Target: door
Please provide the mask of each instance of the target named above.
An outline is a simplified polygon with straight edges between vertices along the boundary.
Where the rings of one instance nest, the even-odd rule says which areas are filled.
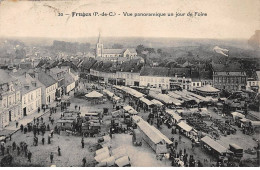
[[[9,111],[9,121],[13,121],[11,120],[12,118],[11,111]]]
[[[27,107],[23,108],[23,116],[27,116],[26,109],[26,108]]]

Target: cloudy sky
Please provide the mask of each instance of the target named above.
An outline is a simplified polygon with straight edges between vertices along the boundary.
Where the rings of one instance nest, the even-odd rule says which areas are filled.
[[[260,29],[260,0],[180,0],[142,0],[142,2],[139,0],[99,0],[93,1],[84,0],[80,1],[2,1],[0,4],[0,37],[4,36],[21,37],[50,37],[71,38],[97,36],[100,30],[103,36],[136,37],[172,37],[195,38],[248,38],[253,35],[255,30]],[[174,17],[127,17],[123,16],[123,12],[136,13],[174,13],[179,12],[187,14],[189,12],[202,12],[207,14],[207,16],[201,17]],[[72,12],[84,13],[103,12],[115,12],[120,15],[108,17],[103,16],[95,17],[71,17]],[[58,16],[58,13],[63,13],[63,16]]]

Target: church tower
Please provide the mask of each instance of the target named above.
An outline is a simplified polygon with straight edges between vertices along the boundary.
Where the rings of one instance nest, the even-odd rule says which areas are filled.
[[[99,31],[98,43],[97,41],[96,48],[96,57],[102,57],[103,55],[102,56],[103,49],[103,45],[100,40],[100,33]]]

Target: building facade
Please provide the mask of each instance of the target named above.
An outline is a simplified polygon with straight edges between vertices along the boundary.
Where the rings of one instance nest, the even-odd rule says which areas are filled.
[[[255,75],[252,77],[247,79],[247,84],[246,89],[248,90],[252,90],[258,93],[260,93],[260,71],[256,71]]]
[[[40,84],[29,75],[30,74],[24,73],[26,74],[15,77],[20,81],[22,87],[21,90],[21,97],[22,109],[22,113],[23,117],[29,115],[33,114],[33,113],[37,112],[38,108],[40,108],[42,103],[41,100],[41,88]]]
[[[237,72],[239,71],[214,71],[213,74],[213,86],[216,88],[221,90],[236,91],[244,89],[246,89],[247,77],[245,72],[243,71]]]
[[[0,70],[0,118],[0,129],[4,128],[5,126],[9,125],[10,122],[18,120],[22,118],[21,109],[21,90],[20,92],[21,85],[18,80],[11,76],[3,70]]]
[[[30,73],[30,74],[41,87],[41,98],[42,106],[46,105],[50,105],[51,104],[55,101],[56,97],[56,92],[58,88],[58,81],[57,81],[49,75],[43,71],[38,71],[36,72]]]

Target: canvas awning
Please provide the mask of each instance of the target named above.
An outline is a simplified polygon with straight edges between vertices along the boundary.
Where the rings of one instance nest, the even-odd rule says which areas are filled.
[[[172,110],[170,109],[166,109],[166,112],[171,115],[173,119],[177,121],[177,122],[183,118],[180,116]]]
[[[101,161],[101,163],[105,164],[105,166],[109,166],[107,167],[112,166],[115,164],[115,159],[112,155],[111,157],[109,157]]]
[[[208,85],[201,87],[197,88],[197,90],[203,92],[216,93],[220,91],[220,90],[217,89],[209,85]]]
[[[123,156],[126,156],[127,155],[127,151],[126,151],[125,147],[122,146],[117,148],[113,150],[112,151],[112,155],[113,155],[115,159],[117,159]]]
[[[184,122],[181,122],[177,124],[177,125],[187,132],[190,132],[193,128]]]
[[[125,157],[122,157],[116,160],[115,163],[118,167],[122,167],[127,165],[130,164],[130,160],[128,156],[123,156]]]
[[[140,100],[141,101],[149,106],[154,104],[154,103],[147,99],[143,97],[141,97]]]
[[[130,110],[127,112],[133,115],[135,115],[139,113],[137,111],[133,109],[134,110]]]
[[[150,139],[151,139],[154,144],[157,144],[163,141],[167,142],[169,144],[173,143],[164,135],[158,130],[154,127],[150,125],[148,125],[150,124],[142,119],[140,119],[140,120],[137,124],[141,131]]]
[[[97,162],[101,162],[101,161],[110,157],[109,151],[104,151],[106,152],[103,152],[94,157],[94,158]]]
[[[246,116],[238,112],[233,112],[231,113],[233,116],[234,117],[246,118],[244,117]]]
[[[96,151],[96,156],[104,152],[109,152],[109,151],[108,147],[103,147],[105,148],[102,148]]]
[[[117,96],[115,96],[112,98],[116,101],[119,101],[121,98]]]
[[[107,94],[109,97],[113,97],[114,95],[114,93],[113,93],[108,90],[104,89],[103,92]]]
[[[159,101],[155,99],[151,100],[151,102],[152,102],[156,105],[163,106],[163,104]]]
[[[221,154],[224,153],[228,152],[227,151],[227,148],[226,148],[217,142],[212,139],[208,136],[206,136],[202,138],[201,141],[202,141],[216,151]]]
[[[96,91],[93,91],[85,95],[85,97],[90,98],[99,98],[103,97],[103,94],[100,93]]]
[[[125,106],[122,108],[126,111],[133,110],[133,108],[129,105]]]

